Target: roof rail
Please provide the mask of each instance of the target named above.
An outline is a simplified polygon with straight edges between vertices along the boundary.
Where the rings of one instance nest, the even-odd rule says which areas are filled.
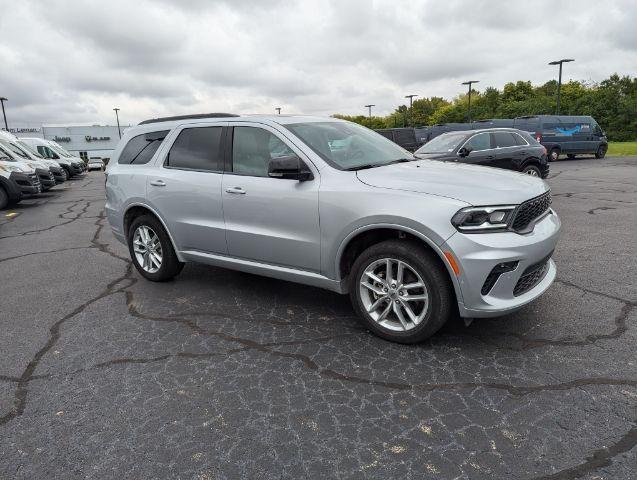
[[[199,114],[183,115],[166,117],[162,117],[145,120],[139,123],[138,125],[148,124],[161,122],[178,120],[195,119],[214,118],[237,117],[240,115],[226,113],[209,113],[205,114]]]

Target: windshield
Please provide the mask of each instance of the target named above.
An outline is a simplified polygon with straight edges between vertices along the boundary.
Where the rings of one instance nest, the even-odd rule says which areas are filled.
[[[0,143],[0,159],[6,161],[16,161],[15,157],[10,152],[10,151],[5,148],[3,143]]]
[[[360,125],[344,122],[312,122],[283,125],[332,166],[342,170],[352,170],[386,165],[394,162],[414,160],[413,155],[379,134]]]
[[[39,158],[45,158],[37,152],[34,148],[22,141],[18,141],[17,143],[19,147],[26,151],[34,157]]]
[[[467,133],[444,133],[424,145],[415,152],[416,154],[423,153],[429,154],[430,153],[447,153],[451,152],[467,137]]]
[[[64,157],[70,158],[73,156],[60,147],[53,143],[50,143],[49,145],[51,149],[58,153],[60,155]]]
[[[2,146],[6,148],[16,155],[22,158],[27,160],[31,160],[30,156],[19,147],[13,143],[2,141]]]

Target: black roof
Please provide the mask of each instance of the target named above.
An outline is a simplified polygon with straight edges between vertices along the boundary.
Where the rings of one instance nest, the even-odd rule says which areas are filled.
[[[170,121],[192,119],[218,118],[231,117],[238,117],[239,115],[228,113],[209,113],[205,114],[199,114],[183,115],[166,117],[162,117],[145,120],[138,124],[141,125],[161,122]]]

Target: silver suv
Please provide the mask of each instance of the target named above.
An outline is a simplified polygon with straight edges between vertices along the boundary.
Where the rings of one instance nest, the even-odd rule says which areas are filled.
[[[366,326],[382,338],[410,344],[432,336],[455,312],[466,318],[498,316],[515,310],[541,295],[555,279],[556,269],[551,257],[557,242],[561,223],[551,206],[550,187],[541,179],[488,167],[420,159],[370,129],[338,119],[300,116],[238,116],[225,113],[149,120],[127,130],[108,166],[106,214],[116,237],[128,245],[134,264],[142,276],[155,282],[174,278],[189,260],[324,288],[350,296],[354,308]]]

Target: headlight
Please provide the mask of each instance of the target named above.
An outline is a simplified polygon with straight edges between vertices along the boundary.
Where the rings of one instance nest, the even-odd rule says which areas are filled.
[[[9,172],[21,172],[23,171],[20,167],[16,166],[6,165],[0,165],[0,170],[3,170]]]
[[[451,222],[460,232],[467,233],[480,233],[502,231],[507,230],[512,220],[514,211],[517,207],[515,204],[510,206],[469,207],[460,210],[452,217]]]

